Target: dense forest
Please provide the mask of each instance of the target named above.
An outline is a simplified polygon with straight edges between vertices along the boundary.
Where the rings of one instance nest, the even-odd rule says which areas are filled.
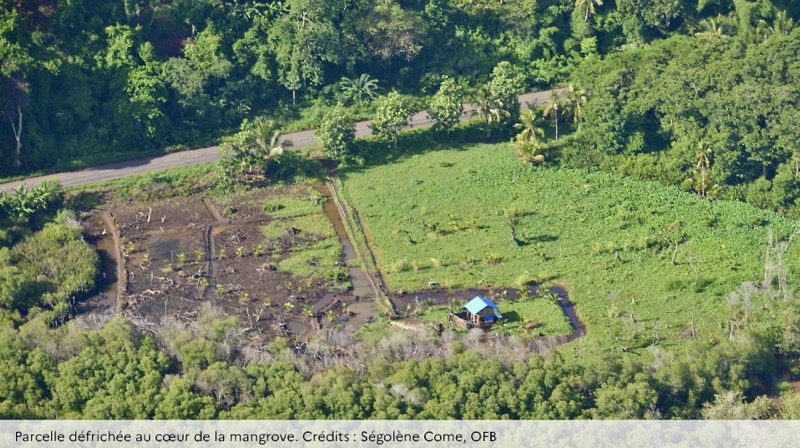
[[[746,42],[724,35],[731,21],[720,21],[715,35],[703,31],[702,36],[678,36],[643,48],[611,55],[605,60],[584,64],[576,76],[592,93],[583,112],[580,131],[563,143],[565,162],[581,166],[599,166],[603,169],[637,177],[657,179],[669,184],[682,185],[704,196],[742,200],[761,208],[791,211],[794,217],[798,192],[798,121],[800,117],[797,88],[800,33],[787,31],[795,24],[783,14],[769,28],[763,21],[750,30]]]
[[[366,347],[346,337],[307,348],[308,353],[298,353],[279,340],[263,348],[245,345],[236,320],[222,318],[211,309],[194,326],[185,329],[178,321],[155,336],[137,331],[132,324],[118,318],[97,329],[98,321],[80,320],[68,329],[54,331],[35,325],[0,332],[0,373],[4,379],[0,397],[0,415],[4,418],[72,418],[105,419],[183,418],[288,419],[392,419],[405,418],[448,419],[701,418],[800,418],[800,395],[792,394],[777,402],[764,396],[747,403],[743,400],[761,392],[773,371],[766,352],[749,344],[725,344],[712,351],[693,347],[681,356],[654,349],[652,363],[620,354],[598,357],[529,356],[522,347],[492,346],[456,339],[439,344],[427,341],[422,333],[388,339],[374,347]]]
[[[799,7],[790,1],[658,0],[649,1],[527,0],[500,2],[479,0],[383,1],[342,0],[323,2],[308,0],[223,2],[214,0],[37,1],[4,0],[0,8],[0,46],[3,126],[0,130],[0,151],[7,162],[0,167],[0,174],[10,175],[45,168],[79,166],[125,154],[132,155],[209,143],[239,126],[243,119],[267,115],[286,127],[314,127],[326,109],[339,101],[362,106],[361,95],[394,89],[418,96],[432,95],[446,75],[474,92],[500,61],[508,61],[523,73],[525,89],[547,88],[577,77],[596,99],[585,111],[586,119],[602,124],[615,106],[646,112],[642,124],[618,122],[593,139],[607,151],[654,152],[669,145],[670,133],[684,133],[682,128],[657,127],[654,120],[667,121],[688,107],[668,112],[657,98],[636,99],[637,106],[627,105],[628,89],[669,96],[668,86],[681,91],[679,96],[713,109],[708,83],[725,92],[733,84],[759,102],[747,102],[752,111],[764,109],[762,123],[772,123],[778,95],[791,96],[761,84],[759,94],[748,87],[752,79],[780,68],[754,66],[776,56],[791,61],[792,41],[776,41],[770,36],[789,33]],[[682,80],[666,85],[654,93],[633,81],[664,72],[672,55],[693,56],[665,73],[686,68],[681,77],[696,72],[694,88]],[[618,90],[624,94],[609,104],[603,91],[613,73],[624,74]],[[727,80],[713,78],[714,68],[704,62],[733,63],[742,73],[729,72]],[[650,44],[671,36],[703,34],[689,44],[681,39],[650,48]],[[780,163],[773,157],[763,160],[767,180],[774,176]],[[771,77],[772,85],[791,85],[790,73]],[[748,158],[755,149],[745,148],[747,155],[732,157],[725,170],[736,169],[735,158]],[[736,175],[727,172],[718,174],[720,183]],[[712,146],[723,143],[722,136],[707,141]],[[634,77],[640,66],[651,71]]]
[[[451,131],[463,100],[474,101],[486,128],[463,127],[450,134],[451,140],[514,141],[527,162],[597,169],[674,184],[708,198],[736,199],[794,216],[798,213],[799,35],[800,5],[790,0],[375,0],[220,1],[216,0],[0,0],[0,176],[16,176],[41,170],[69,168],[212,143],[240,131],[227,141],[232,149],[260,146],[269,154],[283,149],[266,144],[280,131],[320,127],[325,151],[348,162],[367,163],[381,158],[388,145],[370,142],[355,146],[361,153],[343,154],[354,145],[347,130],[354,119],[377,117],[375,130],[397,146],[398,132],[413,109],[428,108],[442,131]],[[654,345],[635,354],[610,352],[595,340],[580,341],[562,352],[534,354],[512,343],[484,344],[474,335],[412,333],[369,344],[342,332],[300,349],[279,338],[266,346],[250,340],[239,321],[208,305],[194,323],[165,321],[157,330],[120,317],[75,314],[75,303],[94,289],[100,272],[97,254],[83,241],[74,208],[59,190],[47,186],[0,196],[0,418],[531,418],[800,418],[800,393],[775,389],[779,379],[797,376],[800,318],[794,303],[772,297],[759,320],[749,299],[732,308],[744,330],[727,340],[692,340],[675,350]],[[572,86],[561,98],[556,94],[543,110],[520,111],[513,97],[525,91]],[[224,165],[222,171],[241,176],[248,159]]]

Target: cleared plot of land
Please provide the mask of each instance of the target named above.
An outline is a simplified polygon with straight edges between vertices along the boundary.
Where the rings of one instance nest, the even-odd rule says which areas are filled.
[[[269,339],[275,336],[303,337],[320,328],[346,324],[351,316],[347,306],[355,300],[349,293],[350,285],[341,247],[333,225],[323,212],[324,197],[307,183],[288,186],[273,187],[213,198],[196,195],[163,199],[127,200],[112,193],[105,196],[102,208],[113,211],[115,222],[122,239],[121,249],[126,280],[121,286],[123,298],[120,305],[125,313],[139,319],[156,322],[165,315],[188,321],[195,319],[202,304],[208,302],[222,309],[226,315],[236,315],[256,339]],[[87,232],[104,233],[87,223]]]
[[[403,162],[346,173],[342,177],[345,196],[358,213],[390,290],[419,291],[432,286],[451,288],[519,286],[531,280],[565,285],[592,337],[604,337],[625,349],[657,340],[663,345],[689,338],[693,327],[695,336],[711,340],[725,336],[725,324],[732,311],[727,296],[743,282],[762,279],[768,229],[780,236],[788,235],[792,224],[779,216],[739,203],[707,200],[653,183],[636,181],[605,174],[549,168],[532,168],[521,164],[508,144],[478,146],[467,150],[445,150],[407,157]]]

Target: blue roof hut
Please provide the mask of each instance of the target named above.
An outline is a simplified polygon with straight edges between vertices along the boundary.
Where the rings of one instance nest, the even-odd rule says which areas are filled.
[[[492,323],[502,318],[497,305],[490,299],[481,296],[477,296],[465,305],[465,309],[468,311],[470,320],[477,324],[486,323]]]

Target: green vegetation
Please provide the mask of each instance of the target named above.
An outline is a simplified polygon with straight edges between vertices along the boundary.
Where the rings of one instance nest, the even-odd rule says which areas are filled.
[[[310,185],[304,184],[298,184],[286,188],[283,193],[277,197],[268,199],[264,203],[263,208],[265,213],[274,218],[290,218],[313,215],[313,214],[322,215],[322,204],[323,198],[320,194],[312,189]]]
[[[353,142],[355,134],[355,125],[345,113],[341,104],[337,104],[337,106],[325,115],[319,126],[315,131],[315,138],[322,148],[326,156],[333,160],[347,161],[351,156],[350,152],[353,147]]]
[[[293,251],[290,257],[280,262],[278,266],[280,270],[289,272],[298,277],[319,280],[327,280],[342,283],[347,283],[348,276],[347,271],[337,267],[341,258],[341,246],[334,238],[331,238],[309,244]],[[344,285],[339,288],[348,289]]]
[[[187,326],[166,326],[154,337],[140,333],[135,325],[118,317],[98,329],[86,328],[87,321],[51,329],[30,322],[19,329],[0,329],[0,376],[5,379],[0,396],[0,415],[4,418],[73,418],[120,419],[145,418],[235,418],[338,419],[369,418],[497,419],[501,417],[531,419],[578,418],[694,418],[705,416],[747,415],[755,417],[798,418],[798,394],[785,390],[782,401],[767,400],[767,406],[754,406],[743,401],[764,389],[758,378],[768,378],[774,371],[756,345],[723,342],[710,352],[689,341],[682,356],[654,348],[651,361],[612,352],[596,356],[596,346],[584,346],[585,354],[574,357],[530,355],[524,347],[511,341],[489,347],[469,339],[434,342],[429,334],[396,334],[372,347],[346,341],[338,344],[321,340],[315,347],[316,357],[298,357],[281,338],[265,346],[248,340],[236,318],[223,316],[220,311],[206,305],[196,321]],[[245,354],[258,353],[271,359],[264,363]],[[414,359],[420,352],[429,354],[425,359]],[[347,365],[364,365],[358,372]],[[25,343],[35,339],[37,348]]]
[[[373,99],[381,91],[397,90],[420,97],[433,94],[446,76],[454,77],[474,92],[500,62],[509,61],[524,77],[524,87],[529,89],[563,83],[580,63],[675,35],[688,35],[711,46],[730,46],[732,41],[766,45],[791,32],[800,10],[794,3],[780,0],[659,1],[639,2],[627,0],[612,2],[552,0],[501,2],[482,0],[370,1],[366,2],[290,0],[283,2],[240,2],[144,0],[132,3],[83,4],[4,1],[0,6],[0,77],[2,84],[0,154],[11,162],[0,167],[0,174],[11,176],[36,170],[77,168],[89,163],[162,152],[219,141],[224,134],[235,130],[243,120],[264,116],[286,131],[317,127],[324,114],[341,101],[358,119],[374,113]]]
[[[261,228],[263,235],[269,239],[289,238],[293,239],[288,256],[278,264],[279,269],[291,273],[297,277],[332,281],[340,284],[340,288],[346,288],[347,278],[346,270],[339,267],[342,250],[332,223],[324,214],[322,206],[323,197],[307,184],[297,184],[284,189],[279,196],[267,200],[264,204],[264,211],[274,219]],[[295,236],[304,242],[295,244],[294,240]]]
[[[195,166],[148,173],[116,180],[107,181],[86,185],[73,189],[68,200],[80,210],[89,210],[98,205],[98,195],[106,191],[112,191],[119,196],[141,201],[150,201],[172,197],[189,196],[201,193],[211,195],[223,193],[223,189],[219,187],[216,164],[211,163]]]
[[[479,146],[468,150],[446,150],[409,156],[406,161],[348,173],[343,186],[352,205],[359,213],[390,290],[410,291],[425,290],[431,280],[452,289],[480,286],[518,287],[529,281],[550,282],[566,285],[592,335],[624,349],[649,345],[656,331],[662,344],[676,344],[684,339],[693,316],[703,316],[701,338],[714,341],[724,336],[724,324],[732,310],[725,297],[743,282],[761,278],[764,267],[764,253],[770,228],[777,237],[789,234],[793,224],[777,215],[734,202],[709,201],[654,183],[635,181],[604,174],[576,170],[529,167],[519,163],[508,144]]]
[[[217,164],[222,181],[226,184],[244,183],[281,178],[291,178],[296,172],[300,170],[302,165],[296,154],[287,152],[287,148],[292,146],[292,142],[281,139],[281,133],[274,122],[263,117],[258,117],[251,122],[247,119],[242,122],[240,132],[226,139],[220,149],[220,159]]]
[[[558,146],[563,165],[591,167],[600,166],[603,170],[645,179],[655,179],[705,196],[745,201],[757,207],[776,210],[794,217],[798,216],[798,156],[796,144],[799,137],[797,123],[800,112],[796,90],[800,75],[794,66],[799,57],[800,31],[782,14],[760,16],[769,8],[751,9],[752,17],[722,18],[723,35],[709,40],[703,36],[678,36],[633,50],[585,61],[573,76],[575,82],[591,92],[583,110],[581,127]],[[767,28],[772,30],[765,36],[760,32]],[[737,5],[754,3],[741,1]]]
[[[80,227],[72,213],[65,211],[57,212],[61,206],[63,197],[58,189],[47,185],[30,190],[20,187],[13,196],[0,195],[0,321],[16,323],[39,319],[49,324],[62,323],[72,312],[72,308],[77,300],[92,292],[98,272],[99,262],[97,255],[90,246],[83,241]]]
[[[685,418],[743,416],[758,418],[797,418],[799,398],[786,384],[775,384],[776,370],[775,352],[786,362],[797,358],[800,348],[794,329],[800,317],[787,300],[773,301],[782,292],[780,264],[776,264],[774,289],[740,289],[730,300],[732,338],[719,338],[709,351],[705,323],[697,321],[698,338],[687,338],[678,350],[670,350],[665,333],[636,356],[609,348],[600,337],[580,339],[571,355],[530,353],[530,342],[513,337],[482,340],[473,333],[459,335],[447,330],[439,337],[431,331],[385,333],[389,325],[382,320],[362,331],[363,343],[346,337],[315,340],[313,354],[299,354],[281,337],[269,343],[252,339],[246,324],[206,303],[195,320],[186,324],[164,318],[156,329],[119,317],[109,320],[98,315],[78,316],[58,325],[38,317],[0,326],[0,418],[340,418]],[[738,210],[746,221],[754,216],[775,219],[771,225],[780,227],[780,218],[742,205],[710,202],[647,183],[621,180],[605,175],[562,170],[529,169],[515,161],[510,147],[501,145],[413,156],[406,165],[419,164],[420,176],[441,169],[469,170],[478,163],[490,172],[504,168],[528,189],[532,178],[553,181],[564,175],[564,182],[552,184],[572,200],[570,185],[587,197],[585,182],[622,188],[639,201],[634,185],[650,194],[663,193],[661,206],[683,205],[682,216],[693,217],[693,208],[706,207],[717,211],[717,228],[731,228],[726,211]],[[539,319],[544,334],[563,334],[563,317],[549,298],[538,298],[501,304],[504,313],[520,317],[497,330],[519,334],[518,322]],[[306,185],[284,187],[287,198],[262,204],[286,215],[275,221],[307,218],[314,202],[319,217],[319,196]],[[529,233],[524,213],[503,212],[501,222],[516,220],[518,242],[523,242]],[[480,262],[484,268],[519,262],[500,251],[485,254]],[[493,222],[480,220],[475,229],[489,239]],[[588,305],[588,292],[572,292],[582,312]],[[762,309],[777,319],[765,320],[746,303],[768,305]],[[49,223],[41,233],[31,228],[29,235],[63,234]],[[350,173],[345,185],[372,174],[378,167],[364,173]],[[649,247],[650,257],[669,263],[657,247]],[[764,398],[769,390],[781,390],[781,402]],[[449,234],[442,226],[439,244],[464,230]],[[429,262],[447,271],[446,258]],[[453,166],[432,163],[445,155]],[[783,243],[776,243],[773,253],[785,253]],[[621,251],[621,258],[638,253],[634,249]],[[656,215],[651,208],[638,217]],[[760,222],[747,221],[747,226],[761,226]],[[241,293],[240,301],[253,300]]]
[[[515,335],[526,337],[533,337],[541,334],[547,336],[558,336],[571,334],[572,330],[568,320],[562,313],[561,309],[553,299],[547,297],[543,298],[524,299],[517,301],[505,301],[500,303],[503,319],[491,330],[497,334]]]
[[[438,90],[431,98],[430,103],[427,108],[430,118],[435,121],[433,126],[435,130],[449,132],[460,120],[463,110],[463,104],[465,97],[463,87],[456,84],[455,80],[449,77],[445,77],[442,82]]]
[[[0,0],[0,160],[0,176],[10,177],[222,142],[221,163],[104,183],[64,196],[49,187],[0,195],[0,419],[21,418],[497,419],[502,418],[800,418],[800,396],[788,383],[800,377],[797,226],[789,220],[800,215],[799,96],[800,3],[783,0],[554,0],[286,1],[147,0],[108,2]],[[257,341],[250,330],[270,303],[251,316],[249,307],[265,299],[246,290],[234,295],[251,322],[244,323],[206,304],[191,323],[163,318],[158,323],[76,314],[80,300],[93,289],[99,260],[82,237],[74,212],[95,209],[109,191],[138,202],[199,193],[218,196],[228,217],[253,205],[273,218],[261,231],[271,243],[253,246],[253,256],[270,256],[266,266],[345,290],[347,283],[335,230],[323,215],[321,197],[306,184],[278,185],[288,193],[256,205],[236,203],[248,189],[319,175],[321,165],[288,148],[284,132],[319,127],[323,155],[349,164],[335,173],[365,232],[347,224],[357,248],[371,244],[390,290],[414,291],[437,287],[521,287],[533,281],[566,288],[588,330],[588,336],[554,350],[534,335],[564,335],[569,329],[559,308],[546,297],[501,304],[508,321],[494,330],[511,336],[483,338],[479,331],[392,330],[384,318],[363,328],[359,339],[334,331],[309,340],[304,354],[284,339]],[[519,111],[517,93],[572,84],[531,111]],[[417,109],[427,109],[435,129],[400,132]],[[353,141],[352,121],[371,117],[378,138]],[[456,124],[464,99],[472,103],[479,121]],[[424,321],[443,322],[447,309],[428,309],[417,316]],[[217,255],[232,261],[249,256],[241,245]],[[200,262],[203,252],[177,254],[177,265]],[[285,310],[310,315],[311,305],[288,302]]]
[[[572,328],[556,302],[547,298],[527,298],[522,300],[504,301],[499,303],[501,313],[503,317],[491,330],[491,334],[515,336],[527,339],[537,337],[541,335],[548,336],[558,336],[567,335],[572,332]],[[415,317],[425,321],[444,325],[449,328],[458,328],[449,323],[450,307],[437,307],[427,308],[422,304],[419,314],[414,313]]]
[[[395,91],[393,91],[379,99],[378,107],[376,115],[371,125],[374,133],[383,139],[390,140],[397,146],[397,136],[399,131],[408,125],[409,120],[414,111],[412,101]]]

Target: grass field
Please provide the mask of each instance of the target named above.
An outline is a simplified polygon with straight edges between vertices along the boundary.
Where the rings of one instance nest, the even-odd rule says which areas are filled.
[[[692,320],[698,337],[713,341],[724,336],[724,324],[730,312],[727,297],[744,281],[758,281],[762,276],[768,230],[786,237],[793,224],[777,215],[741,203],[711,201],[654,183],[636,181],[601,173],[525,166],[517,160],[509,144],[475,146],[464,150],[444,150],[409,156],[397,162],[340,175],[345,197],[360,215],[365,231],[390,289],[406,291],[424,290],[432,280],[448,288],[483,286],[519,286],[530,280],[565,285],[591,336],[605,337],[622,345],[643,346],[656,336],[662,345],[676,344],[686,337]]]

